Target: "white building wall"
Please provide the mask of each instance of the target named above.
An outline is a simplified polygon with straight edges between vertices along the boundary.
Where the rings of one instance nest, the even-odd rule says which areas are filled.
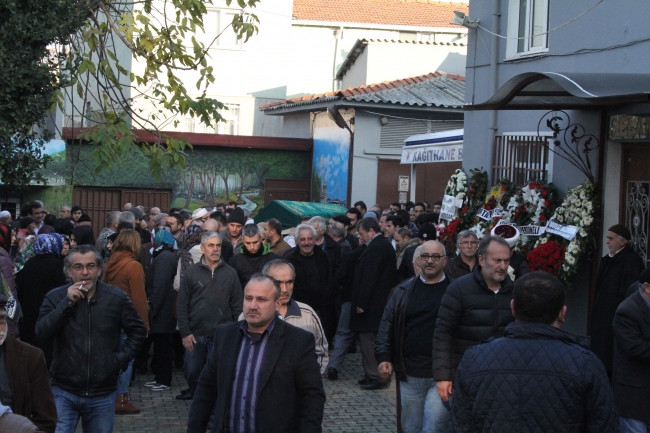
[[[351,203],[362,200],[369,206],[375,204],[377,195],[378,157],[380,137],[381,131],[380,123],[377,116],[368,114],[357,110],[355,112],[355,121],[353,151],[353,161]]]

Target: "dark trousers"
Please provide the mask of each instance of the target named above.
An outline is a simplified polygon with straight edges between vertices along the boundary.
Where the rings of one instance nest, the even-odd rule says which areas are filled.
[[[380,382],[384,382],[381,378],[378,372],[378,365],[375,356],[375,341],[377,333],[373,332],[360,332],[358,333],[362,358],[362,364],[367,378]]]
[[[155,373],[155,381],[166,386],[171,386],[172,376],[172,372],[173,352],[171,340],[171,334],[167,333],[162,333],[158,334],[151,334],[153,349],[153,360],[152,358],[153,369]]]

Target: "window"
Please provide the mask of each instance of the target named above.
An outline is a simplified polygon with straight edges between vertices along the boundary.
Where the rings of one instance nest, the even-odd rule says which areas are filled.
[[[216,133],[220,134],[231,135],[238,135],[239,116],[240,108],[240,104],[227,103],[223,105],[228,109],[221,110],[220,113],[223,117],[224,121],[217,123],[216,128]]]
[[[504,176],[516,184],[520,185],[532,180],[541,179],[552,182],[552,171],[553,153],[549,151],[549,137],[541,137],[534,133],[510,133],[495,137],[491,183],[495,183]]]
[[[207,14],[204,18],[204,32],[197,29],[196,35],[197,39],[203,43],[206,47],[225,49],[233,49],[237,50],[242,49],[242,40],[238,39],[232,28],[231,23],[234,17],[238,14],[236,11],[224,10],[209,10]]]
[[[548,51],[548,34],[549,4],[549,0],[510,0],[509,7],[507,54],[507,58],[517,58],[522,56],[538,54],[544,53]]]
[[[189,132],[191,133],[195,132],[195,119],[189,117],[184,119],[183,132]]]

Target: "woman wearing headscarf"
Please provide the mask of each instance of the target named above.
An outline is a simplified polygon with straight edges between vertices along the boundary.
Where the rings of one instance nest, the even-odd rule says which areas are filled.
[[[140,318],[144,323],[148,331],[149,329],[147,296],[145,290],[145,278],[142,266],[137,259],[140,252],[140,235],[133,230],[127,229],[118,234],[112,246],[112,253],[104,268],[102,282],[120,288],[125,292],[133,304]],[[140,409],[130,403],[128,390],[132,375],[133,360],[131,360],[126,370],[119,376],[115,410],[115,414],[135,414],[140,413]],[[123,344],[126,339],[126,334],[122,331],[121,340]]]
[[[90,245],[95,246],[95,240],[92,227],[87,225],[85,226],[78,226],[73,229],[72,234],[74,238],[74,242],[78,245]]]
[[[173,312],[175,300],[173,282],[177,267],[177,259],[174,253],[175,240],[169,231],[165,228],[157,228],[155,234],[153,258],[147,274],[147,294],[149,299],[151,312],[150,321],[151,328],[150,332],[153,348],[152,368],[155,373],[154,381],[144,384],[154,391],[162,391],[171,389],[173,352],[172,348],[171,335],[176,329],[177,324]]]
[[[26,230],[21,228],[17,230],[16,239],[18,246],[18,251],[15,257],[14,261],[16,265],[16,269],[15,272],[16,274],[21,271],[27,261],[35,255],[34,248],[36,240],[36,236],[28,234]]]
[[[44,352],[48,368],[51,362],[53,346],[53,340],[37,341],[34,331],[40,308],[47,293],[51,290],[66,284],[67,279],[63,271],[63,261],[60,256],[64,243],[63,235],[55,234],[42,234],[35,238],[33,250],[34,256],[27,260],[20,272],[16,274],[16,283],[18,298],[23,314],[23,318],[19,324],[20,337],[22,341],[41,348]]]
[[[14,270],[14,263],[9,253],[11,246],[12,237],[11,234],[12,230],[9,226],[2,222],[0,222],[0,272],[6,283],[14,298],[17,298],[17,294],[15,285]],[[14,338],[19,338],[19,328],[17,324],[9,320],[8,325],[8,334]],[[0,294],[4,294],[1,290]]]

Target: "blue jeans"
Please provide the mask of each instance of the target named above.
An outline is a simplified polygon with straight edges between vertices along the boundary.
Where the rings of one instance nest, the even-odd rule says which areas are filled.
[[[630,418],[626,418],[620,417],[619,420],[621,431],[621,433],[650,433],[650,423],[638,420],[635,420]]]
[[[431,378],[419,378],[407,376],[408,382],[399,381],[399,385],[400,389],[402,410],[401,415],[401,424],[404,433],[446,433],[450,431],[450,411],[443,406],[443,402],[436,390],[436,382]]]
[[[84,433],[113,433],[116,392],[100,396],[90,397],[79,396],[68,392],[56,387],[52,387],[53,394],[57,411],[58,419],[55,433],[74,433],[77,427],[80,417],[82,421],[82,428]]]
[[[127,369],[122,373],[118,376],[117,393],[119,395],[124,395],[129,393],[129,386],[131,381],[132,375],[132,370],[134,359],[129,362]],[[120,347],[123,345],[127,338],[126,334],[122,329],[120,340]]]
[[[195,344],[192,352],[185,351],[185,374],[189,387],[191,395],[193,395],[198,385],[198,380],[203,368],[206,364],[208,355],[212,349],[213,343],[212,339],[208,341],[207,337],[199,336],[195,336],[196,344]]]

